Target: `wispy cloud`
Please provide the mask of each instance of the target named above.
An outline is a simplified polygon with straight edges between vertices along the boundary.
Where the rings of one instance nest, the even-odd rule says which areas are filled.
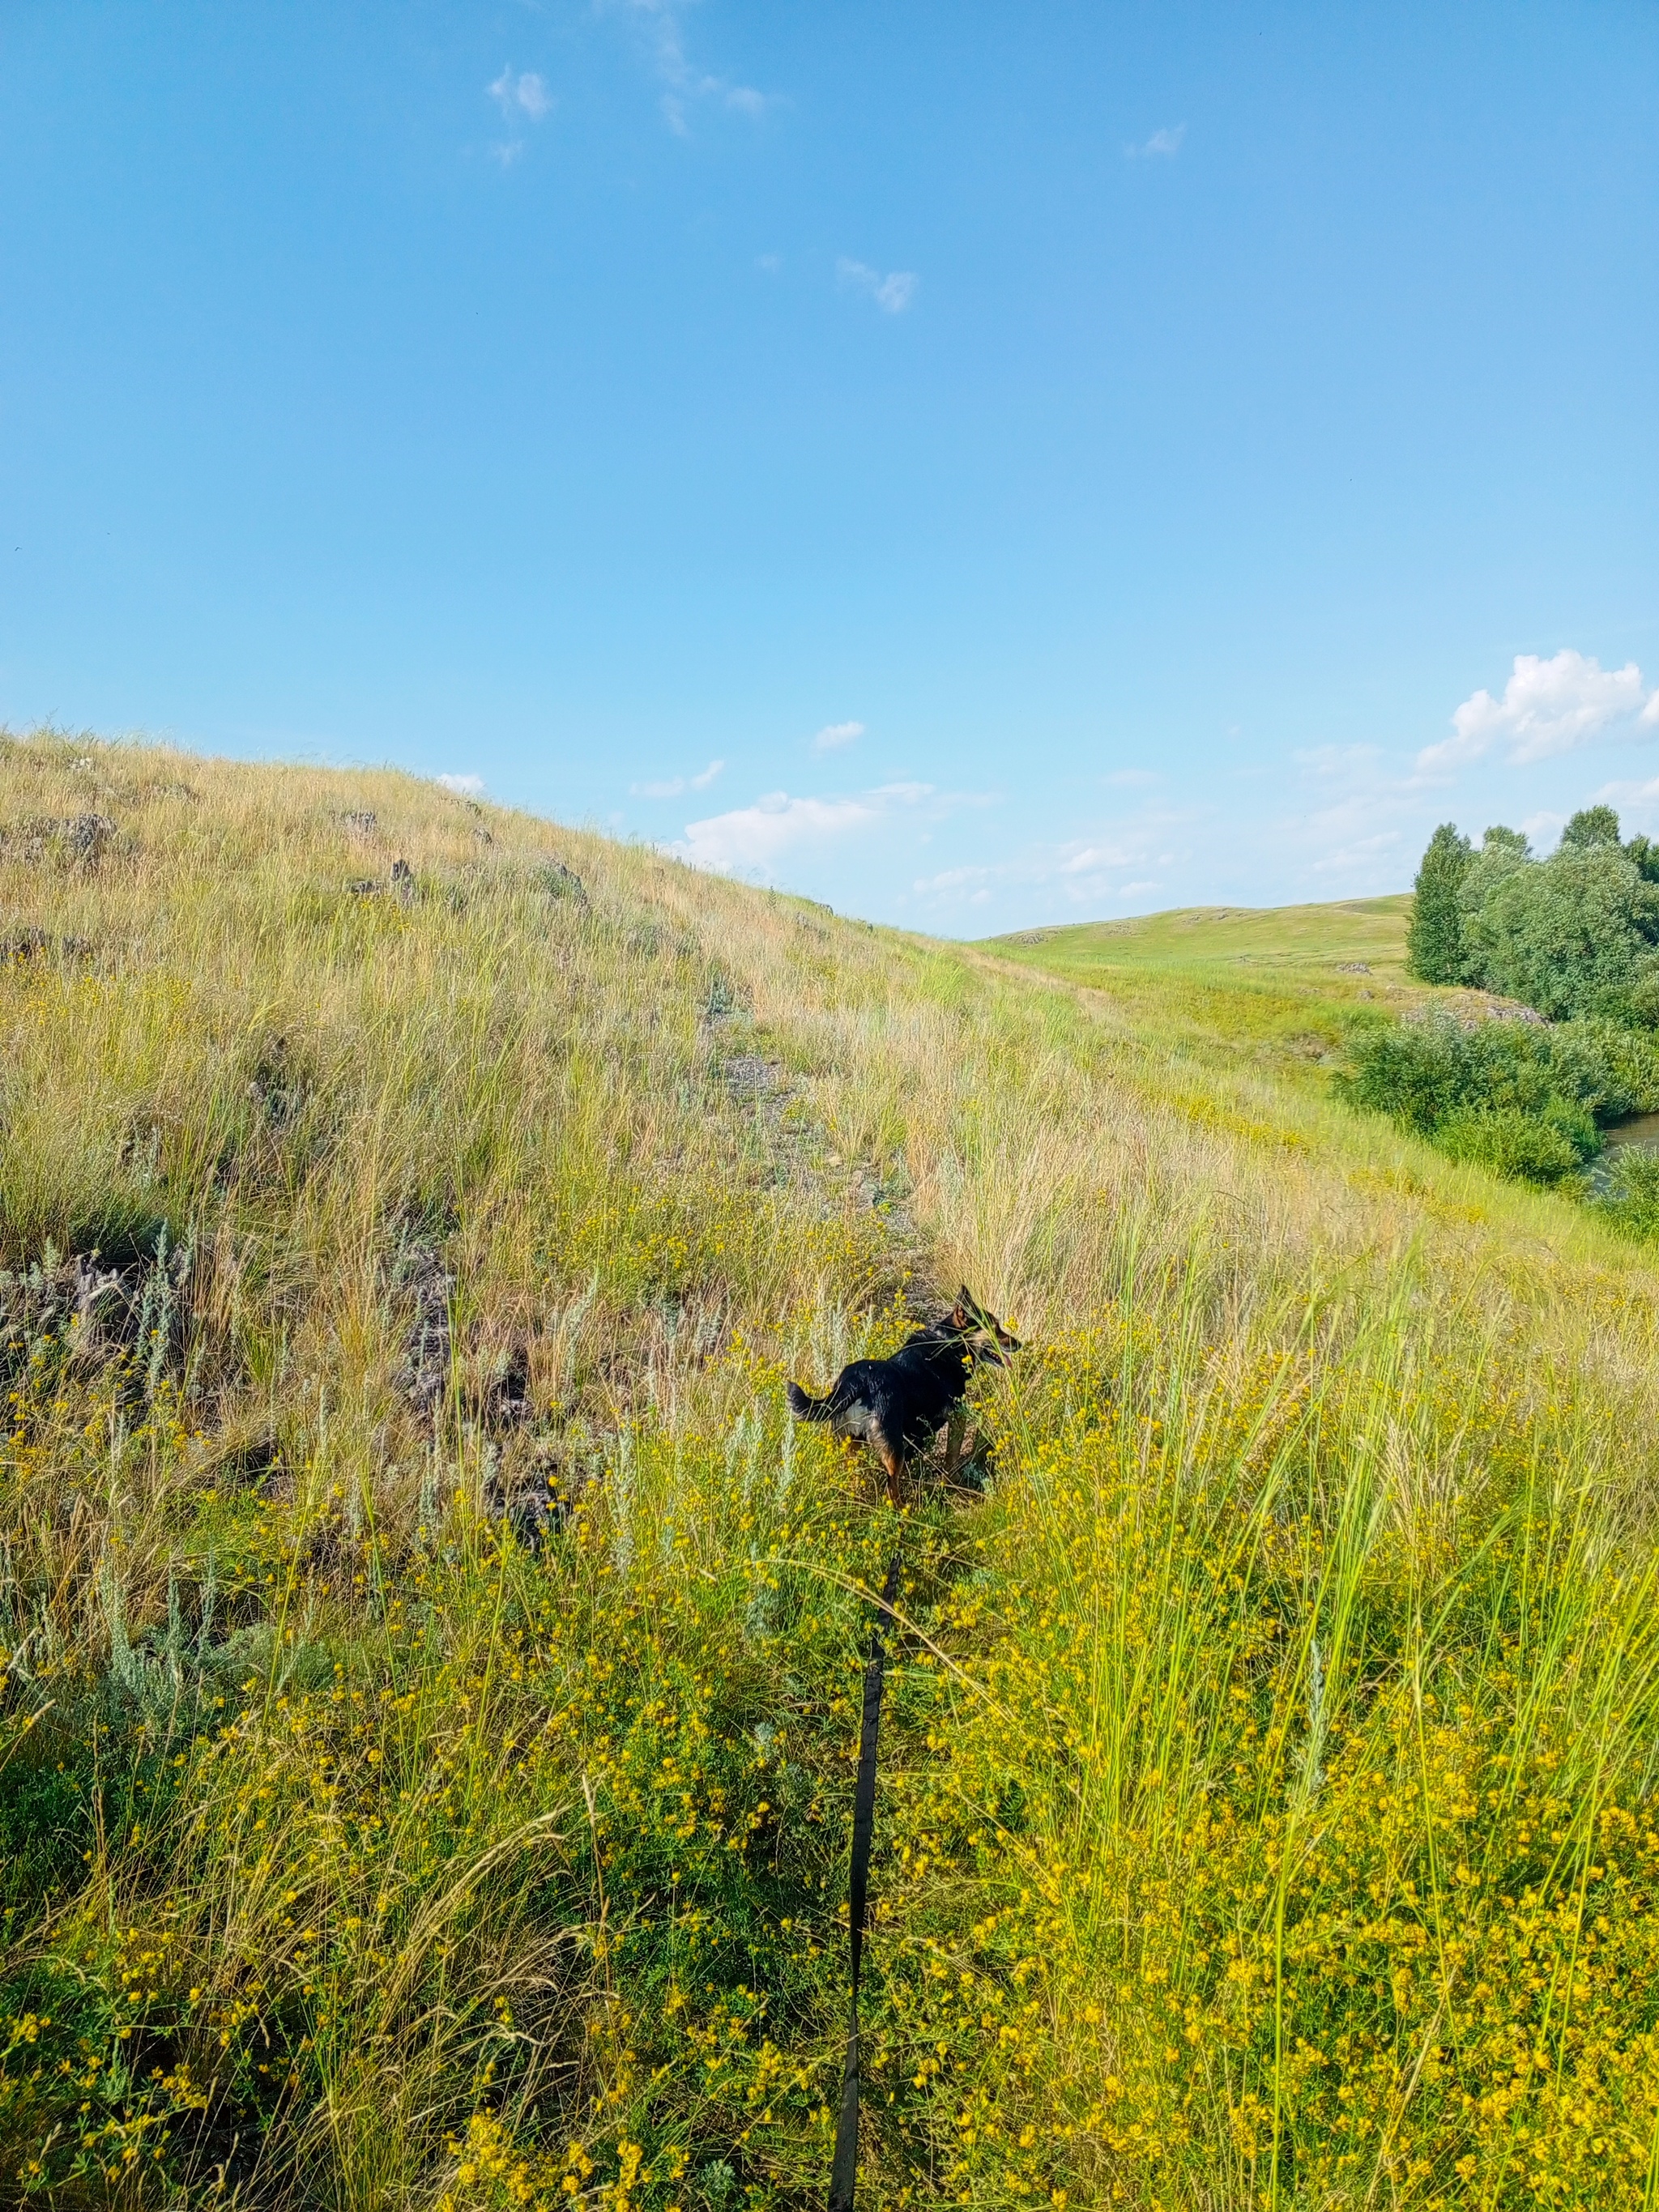
[[[554,102],[541,76],[534,71],[515,72],[510,63],[495,80],[485,88],[486,95],[497,104],[508,135],[490,149],[495,158],[505,167],[515,161],[523,152],[525,142],[518,131],[523,122],[540,123],[551,111]]]
[[[1381,750],[1374,745],[1353,744],[1328,744],[1298,750],[1293,757],[1297,764],[1322,777],[1332,777],[1368,769],[1381,759]]]
[[[497,102],[506,120],[514,121],[520,113],[536,122],[544,118],[554,105],[541,76],[534,72],[514,73],[510,64],[487,88],[488,95]]]
[[[484,779],[475,774],[459,774],[446,773],[436,775],[435,781],[443,788],[461,796],[475,798],[481,796],[485,789]]]
[[[684,25],[687,0],[612,0],[639,27],[656,74],[665,86],[659,102],[665,121],[678,136],[690,136],[690,111],[696,104],[706,102],[757,118],[777,103],[775,98],[751,86],[733,82],[695,65],[688,55]]]
[[[1181,125],[1155,130],[1145,142],[1126,144],[1123,150],[1127,159],[1152,158],[1173,158],[1179,152],[1186,134],[1187,125],[1183,121]]]
[[[630,786],[631,794],[655,799],[665,799],[681,796],[688,791],[700,791],[708,788],[721,773],[726,764],[723,759],[714,759],[700,773],[688,776],[678,776],[665,781],[639,782]]]
[[[837,276],[843,287],[860,291],[870,296],[883,311],[892,315],[902,313],[913,301],[920,281],[915,271],[894,270],[884,275],[862,262],[843,256],[837,260]]]
[[[1419,769],[1431,772],[1454,769],[1501,745],[1510,764],[1523,764],[1565,753],[1612,732],[1634,738],[1659,728],[1659,690],[1645,692],[1640,669],[1633,660],[1619,670],[1603,670],[1596,658],[1565,647],[1550,658],[1517,654],[1501,700],[1483,687],[1457,708],[1452,717],[1454,735],[1419,752]]]
[[[767,794],[750,805],[688,824],[682,837],[664,848],[693,866],[718,873],[750,873],[769,878],[787,856],[806,848],[830,843],[855,830],[873,826],[899,811],[914,808],[935,796],[933,786],[907,782],[886,786],[858,795],[841,798],[792,797],[782,790]]]
[[[817,732],[811,741],[812,751],[821,754],[842,748],[852,743],[864,734],[866,726],[855,720],[827,725]]]
[[[1314,873],[1347,876],[1358,870],[1369,870],[1392,855],[1401,842],[1401,830],[1385,830],[1338,847],[1311,863]]]
[[[1062,902],[1073,910],[1098,908],[1104,901],[1141,896],[1158,887],[1158,881],[1144,876],[1147,865],[1167,866],[1175,855],[1160,850],[1176,817],[1151,812],[1109,826],[1094,837],[1033,845],[991,863],[954,866],[915,880],[911,891],[924,906],[945,910],[963,904],[979,908],[1007,893],[1046,891],[1048,902]],[[1114,882],[1120,871],[1137,867],[1143,872],[1123,883]]]

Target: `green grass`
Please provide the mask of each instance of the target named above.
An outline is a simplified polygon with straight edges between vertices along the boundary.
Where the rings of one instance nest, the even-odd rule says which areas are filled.
[[[1376,898],[1273,908],[1197,908],[1109,922],[1095,922],[1020,932],[989,941],[1000,952],[1083,981],[1095,969],[1245,963],[1273,969],[1334,970],[1363,962],[1386,981],[1403,981],[1409,894]]]
[[[1360,1008],[1402,1009],[1425,995],[1405,975],[1403,951],[1410,899],[1403,896],[1269,909],[1239,908],[1182,909],[1147,917],[1030,930],[987,941],[984,949],[1004,959],[1097,990],[1139,1035],[1156,1036],[1212,1064],[1236,1061],[1243,1051],[1291,1081],[1331,1066],[1340,1054],[1346,1024]]]
[[[1647,2205],[1659,2142],[1659,1655],[1651,1499],[1659,1465],[1654,1273],[1584,1210],[1499,1182],[1338,1105],[1296,1024],[1368,980],[1324,972],[1304,921],[1217,940],[1249,951],[1054,972],[1031,956],[905,939],[395,775],[247,768],[48,736],[0,744],[0,2197],[77,2206],[772,2208],[822,2203],[845,2023],[845,1881],[866,1590],[898,1542],[908,1564],[884,1755],[867,2020],[866,2206]],[[951,1492],[928,1468],[896,1516],[860,1462],[787,1419],[783,1380],[823,1381],[966,1279],[1032,1347],[975,1390],[983,1488]]]

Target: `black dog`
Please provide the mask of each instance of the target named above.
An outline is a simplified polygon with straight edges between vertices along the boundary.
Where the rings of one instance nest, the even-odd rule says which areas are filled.
[[[901,1502],[901,1480],[908,1458],[921,1451],[947,1421],[952,1432],[947,1444],[947,1475],[953,1474],[963,1421],[960,1407],[974,1367],[981,1360],[1006,1366],[1007,1353],[1022,1348],[1017,1340],[963,1288],[951,1313],[913,1334],[896,1354],[886,1359],[854,1361],[842,1370],[828,1396],[815,1400],[793,1382],[787,1387],[790,1407],[796,1419],[830,1423],[836,1435],[872,1443],[885,1468],[889,1494],[895,1506]]]

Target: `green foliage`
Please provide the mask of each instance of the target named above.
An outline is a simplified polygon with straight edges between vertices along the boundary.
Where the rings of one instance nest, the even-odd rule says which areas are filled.
[[[1659,1152],[1632,1146],[1620,1148],[1609,1160],[1604,1187],[1589,1200],[1593,1210],[1623,1234],[1642,1242],[1659,1241]]]
[[[1602,1018],[1549,1027],[1523,1021],[1491,1021],[1467,1029],[1447,1016],[1407,1025],[1365,1025],[1352,1037],[1348,1066],[1335,1079],[1339,1092],[1358,1107],[1387,1115],[1455,1157],[1523,1181],[1550,1183],[1569,1175],[1601,1150],[1600,1127],[1632,1113],[1659,1109],[1659,1043]]]
[[[1511,1179],[1547,1185],[1576,1171],[1591,1146],[1581,1149],[1573,1138],[1584,1133],[1582,1121],[1571,1135],[1562,1123],[1568,1117],[1553,1113],[1531,1114],[1516,1107],[1468,1108],[1456,1109],[1440,1122],[1435,1133],[1437,1146],[1452,1159],[1468,1162]]]
[[[1462,980],[1464,961],[1460,889],[1473,860],[1468,841],[1449,822],[1436,829],[1417,875],[1407,949],[1407,970],[1420,980],[1434,983],[1450,984]]]
[[[1620,847],[1620,824],[1616,811],[1605,804],[1577,811],[1567,822],[1561,834],[1560,844],[1565,848]]]
[[[1425,981],[1467,982],[1513,998],[1559,1021],[1597,1013],[1635,1028],[1659,1025],[1659,851],[1643,837],[1621,845],[1618,816],[1600,805],[1573,815],[1553,855],[1541,862],[1533,855],[1524,835],[1498,824],[1487,829],[1480,853],[1473,854],[1450,823],[1437,829],[1420,868],[1411,943],[1411,970]]]
[[[1659,887],[1648,884],[1615,843],[1565,845],[1548,860],[1511,869],[1492,884],[1470,940],[1484,957],[1481,981],[1487,988],[1535,1007],[1554,1020],[1626,1006],[1631,992],[1659,972]]]

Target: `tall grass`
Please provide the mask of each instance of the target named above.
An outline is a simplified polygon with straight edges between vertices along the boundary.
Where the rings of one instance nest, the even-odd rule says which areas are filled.
[[[862,1601],[902,1541],[906,1622],[884,1755],[864,2177],[870,2205],[1651,2203],[1659,2132],[1654,1888],[1653,1278],[1585,1213],[1458,1167],[1242,1057],[1222,1066],[1109,996],[886,933],[390,775],[247,769],[46,737],[0,749],[0,1342],[6,1683],[1,1713],[0,2172],[10,2196],[66,2204],[769,2206],[819,2199],[844,2027],[844,1889]],[[977,1499],[927,1486],[897,1524],[858,1466],[784,1417],[784,1375],[819,1381],[961,1278],[1014,1320],[1034,1349],[979,1405],[991,1472]]]

